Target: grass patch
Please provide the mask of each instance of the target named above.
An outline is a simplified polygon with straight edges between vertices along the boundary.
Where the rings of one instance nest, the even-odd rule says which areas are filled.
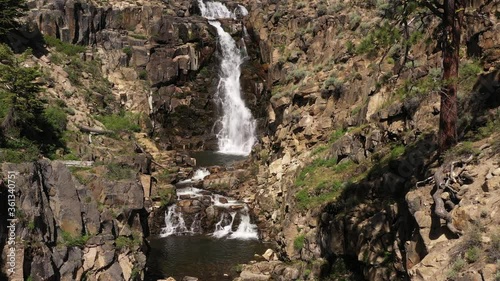
[[[333,76],[330,76],[323,84],[323,89],[341,89],[343,86],[343,82],[341,81],[337,78]]]
[[[148,76],[148,72],[145,70],[140,70],[138,74],[138,78],[141,80],[147,80]]]
[[[493,234],[491,237],[491,246],[488,252],[488,260],[491,262],[496,262],[500,261],[500,234]]]
[[[397,145],[391,150],[390,154],[390,158],[393,159],[395,159],[399,157],[405,153],[405,146],[403,145]]]
[[[141,40],[145,40],[149,38],[148,37],[144,35],[140,34],[138,34],[132,33],[134,34],[129,34],[129,36],[135,39]]]
[[[494,133],[496,132],[500,132],[500,112],[499,112],[494,120],[489,121],[485,126],[479,128],[477,134],[474,135],[474,139],[479,140],[490,136]]]
[[[130,58],[132,56],[133,52],[132,48],[129,46],[127,46],[123,48],[122,51]]]
[[[166,188],[168,189],[159,189],[158,192],[159,197],[160,201],[161,207],[165,207],[172,203],[172,202],[175,197],[175,190],[170,188]]]
[[[355,163],[350,160],[349,160],[342,162],[333,167],[333,169],[332,170],[337,173],[340,173],[345,171],[351,168],[354,164]]]
[[[299,251],[304,247],[305,241],[305,235],[302,234],[298,236],[294,239],[293,245],[295,250]]]
[[[40,149],[32,142],[24,138],[20,139],[14,140],[7,140],[4,147],[0,147],[0,162],[19,163],[27,162],[31,162],[36,160],[40,154]]]
[[[88,240],[91,237],[88,235],[76,236],[76,237],[71,235],[69,232],[63,231],[62,230],[62,234],[63,244],[68,247],[78,247],[83,248],[86,244]]]
[[[458,273],[465,267],[466,263],[462,258],[458,258],[454,263],[451,268],[448,272],[447,277],[451,279],[454,279],[458,277]]]
[[[86,47],[63,42],[59,39],[55,37],[47,35],[44,35],[44,40],[47,45],[56,49],[56,51],[67,55],[70,56],[75,56],[86,51]]]
[[[139,122],[139,115],[134,113],[128,112],[123,112],[123,111],[118,114],[106,115],[100,116],[96,116],[96,119],[102,123],[106,128],[115,132],[139,132],[141,128],[140,129]]]
[[[120,236],[116,238],[115,243],[116,248],[120,250],[123,249],[131,249],[139,246],[142,244],[142,240],[139,234],[134,233],[131,237]]]
[[[92,178],[89,173],[85,173],[85,172],[90,170],[93,168],[89,167],[68,167],[68,168],[72,174],[80,184],[85,185],[86,185],[91,182]]]
[[[30,221],[27,226],[27,228],[31,231],[35,229],[35,225],[34,221]]]
[[[476,262],[479,258],[481,250],[481,249],[475,246],[468,249],[465,254],[465,257],[468,263],[472,263]]]
[[[336,165],[337,159],[335,158],[331,158],[327,159],[317,159],[315,160],[310,164],[304,167],[297,178],[295,184],[297,186],[305,186],[306,184],[306,179],[310,177],[315,173],[318,168],[323,168],[321,167],[327,168],[334,167],[332,166]]]
[[[312,151],[311,155],[314,156],[320,154],[328,149],[328,146],[324,145],[321,145],[317,147]]]
[[[474,147],[472,142],[468,141],[465,141],[446,151],[445,155],[445,159],[448,159],[461,158],[465,156],[473,155],[475,156],[479,154],[480,153],[479,149]]]
[[[106,173],[105,177],[111,180],[120,180],[131,179],[135,177],[135,173],[134,173],[133,169],[128,166],[114,163],[111,163],[107,165],[107,167],[108,173]]]
[[[342,137],[344,136],[347,131],[346,130],[342,128],[343,129],[338,129],[332,132],[330,136],[329,142],[330,144],[334,143]]]
[[[350,184],[350,181],[357,166],[355,163],[350,160],[346,159],[337,164],[337,157],[324,159],[322,158],[316,159],[311,163],[305,166],[300,172],[296,178],[295,182],[295,186],[301,188],[296,194],[296,200],[300,208],[305,209],[318,206],[324,203],[334,201],[342,192],[346,186]]]
[[[329,182],[324,181],[320,183],[312,190],[305,188],[296,193],[296,198],[299,208],[304,209],[309,209],[313,207],[319,206],[325,203],[334,201],[341,193],[347,185],[349,183],[344,183],[339,181]]]

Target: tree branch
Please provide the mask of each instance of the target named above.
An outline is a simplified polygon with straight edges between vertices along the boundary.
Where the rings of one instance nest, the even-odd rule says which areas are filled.
[[[440,11],[440,9],[444,9],[444,6],[435,0],[430,0],[432,2],[429,2],[429,0],[423,0],[420,3],[426,7],[434,14],[442,19],[444,18],[444,12],[442,11]]]

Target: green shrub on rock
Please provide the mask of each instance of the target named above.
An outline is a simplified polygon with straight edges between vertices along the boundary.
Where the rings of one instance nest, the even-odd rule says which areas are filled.
[[[78,45],[76,45],[64,42],[57,38],[52,36],[48,35],[44,36],[45,43],[49,46],[55,48],[57,52],[63,53],[69,56],[74,56],[81,53],[85,52],[86,48],[86,47]]]
[[[302,235],[297,236],[294,241],[293,245],[295,250],[300,250],[304,247],[305,241],[305,235],[301,234]]]

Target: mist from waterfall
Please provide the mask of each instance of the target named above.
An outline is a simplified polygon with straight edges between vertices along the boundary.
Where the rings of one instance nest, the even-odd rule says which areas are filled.
[[[223,29],[220,22],[215,19],[230,18],[235,19],[238,12],[241,15],[247,15],[248,11],[239,4],[236,11],[232,12],[223,4],[219,2],[205,2],[198,0],[202,16],[210,20],[209,23],[217,29],[219,44],[221,48],[222,58],[219,73],[220,77],[215,98],[221,105],[223,114],[220,120],[221,130],[216,134],[218,140],[219,152],[226,154],[245,155],[249,155],[256,140],[255,131],[256,123],[250,111],[246,106],[241,97],[240,78],[241,72],[240,67],[244,59],[241,51],[237,46],[235,41],[228,32]]]

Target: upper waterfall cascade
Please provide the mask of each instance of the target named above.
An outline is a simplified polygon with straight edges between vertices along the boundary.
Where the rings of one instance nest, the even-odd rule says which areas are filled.
[[[249,13],[244,7],[239,4],[233,13],[223,4],[219,2],[205,2],[198,0],[202,16],[210,20],[209,23],[216,28],[218,35],[218,39],[221,49],[222,57],[219,73],[220,77],[215,98],[220,102],[222,108],[223,114],[220,120],[221,129],[217,133],[219,152],[227,154],[244,155],[249,155],[256,140],[255,131],[256,123],[250,111],[246,106],[241,97],[240,78],[241,72],[240,67],[243,62],[246,55],[246,47],[242,47],[243,53],[229,33],[224,30],[221,25],[216,19],[229,18],[235,19],[237,14],[244,16]]]

